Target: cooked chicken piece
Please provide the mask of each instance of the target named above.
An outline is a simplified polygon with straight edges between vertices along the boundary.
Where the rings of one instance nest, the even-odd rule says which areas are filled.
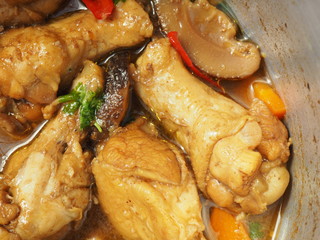
[[[0,225],[7,225],[11,221],[16,218],[19,213],[19,209],[18,205],[10,203],[10,200],[8,191],[9,187],[4,178],[1,178],[0,181]]]
[[[24,100],[15,100],[8,97],[3,97],[3,95],[0,99],[0,131],[2,136],[4,136],[12,141],[24,138],[29,135],[35,125],[39,124],[43,119],[43,114],[41,110],[41,104],[33,104]]]
[[[69,16],[44,26],[37,26],[20,29],[13,29],[3,34],[0,38],[0,95],[7,96],[17,99],[23,98],[33,103],[38,103],[47,104],[51,102],[55,99],[59,84],[63,89],[71,84],[70,82],[81,67],[84,59],[96,60],[108,52],[119,47],[126,47],[135,45],[141,42],[147,37],[151,36],[153,29],[152,24],[147,14],[140,5],[133,0],[128,0],[123,3],[118,4],[111,19],[103,21],[95,19],[90,11],[84,11],[75,13]]]
[[[258,99],[254,99],[252,104],[250,108],[250,115],[254,116],[257,121],[258,121],[262,131],[263,137],[261,142],[258,147],[259,152],[263,155],[262,156],[271,161],[278,160],[285,163],[287,161],[290,154],[288,146],[288,134],[287,130],[280,120],[279,122],[278,117],[273,116],[271,112],[267,106],[263,102]]]
[[[65,1],[61,0],[0,0],[0,25],[5,26],[19,25],[24,24],[30,24],[42,21],[50,14],[56,11],[61,5]]]
[[[79,118],[77,114],[69,115],[60,110],[55,118],[48,122],[37,138],[28,146],[16,152],[9,159],[4,171],[4,179],[7,184],[7,188],[2,188],[11,194],[8,198],[1,201],[7,204],[11,201],[13,211],[16,211],[14,206],[18,205],[20,210],[18,214],[15,212],[8,214],[10,223],[2,226],[16,234],[22,239],[44,239],[50,236],[61,236],[67,228],[70,223],[81,220],[90,200],[90,192],[89,187],[91,183],[90,178],[89,163],[92,154],[82,148],[81,144],[87,133],[79,129]],[[87,61],[83,71],[75,80],[74,86],[81,82],[86,86],[88,90],[95,91],[103,87],[103,72],[101,68],[91,62]],[[15,219],[10,216],[14,213]]]
[[[5,229],[1,227],[0,228],[0,239],[5,240],[21,240],[18,235],[9,232]]]
[[[238,212],[242,211],[256,214],[265,211],[267,205],[277,200],[284,192],[289,181],[289,175],[284,165],[288,158],[288,150],[287,131],[281,122],[273,117],[271,113],[259,115],[252,110],[252,117],[246,109],[233,101],[221,95],[200,81],[186,70],[177,52],[170,45],[169,40],[161,39],[150,43],[143,55],[138,59],[136,65],[131,65],[131,71],[135,84],[135,89],[138,95],[163,126],[184,149],[189,154],[198,185],[201,191],[219,205]],[[273,122],[275,128],[281,129],[283,135],[279,136],[281,140],[272,142],[273,148],[280,147],[280,151],[273,151],[273,159],[266,159],[271,154],[266,154],[269,147],[265,143],[270,137],[265,129],[269,121]],[[283,159],[266,171],[261,171],[262,165],[279,158]]]
[[[115,133],[107,142],[92,163],[92,169],[96,182],[100,204],[114,226],[125,239],[146,240],[178,239],[183,240],[192,239],[203,239],[202,232],[204,228],[200,215],[201,207],[195,183],[191,174],[186,167],[183,155],[174,145],[160,138],[158,133],[153,124],[141,118],[126,127],[117,129]]]

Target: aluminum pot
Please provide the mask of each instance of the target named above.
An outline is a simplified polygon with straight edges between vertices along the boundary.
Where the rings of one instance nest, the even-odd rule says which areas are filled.
[[[284,199],[280,224],[275,235],[277,240],[320,240],[320,153],[320,92],[320,17],[319,13],[320,5],[320,0],[284,0],[280,1],[276,0],[227,0],[229,4],[235,13],[241,26],[251,39],[257,43],[265,55],[267,70],[273,82],[287,106],[287,114],[284,120],[289,129],[293,144],[292,149],[292,156],[289,165],[292,178]]]

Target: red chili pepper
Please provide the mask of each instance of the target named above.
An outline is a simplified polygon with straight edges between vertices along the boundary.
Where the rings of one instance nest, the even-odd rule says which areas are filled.
[[[203,73],[195,66],[190,58],[182,46],[178,38],[178,34],[176,31],[172,31],[167,34],[167,35],[171,44],[177,51],[180,55],[184,63],[189,67],[192,72],[201,78],[207,81],[220,89],[224,92],[224,90],[217,80],[215,81],[210,77]]]
[[[113,8],[114,10],[114,5],[113,0],[82,0],[83,2],[86,6],[94,15],[97,19],[105,19],[112,14]]]

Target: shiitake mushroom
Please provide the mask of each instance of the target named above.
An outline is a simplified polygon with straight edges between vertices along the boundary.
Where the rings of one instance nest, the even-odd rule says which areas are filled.
[[[183,1],[179,0],[154,0],[156,11],[159,17],[163,30],[167,33],[171,31],[177,31],[179,35],[179,39],[195,65],[208,74],[218,77],[231,79],[235,80],[249,76],[255,72],[260,66],[261,57],[258,49],[256,45],[250,42],[237,40],[235,36],[237,32],[237,26],[228,16],[205,0],[201,0],[191,1],[187,0]]]

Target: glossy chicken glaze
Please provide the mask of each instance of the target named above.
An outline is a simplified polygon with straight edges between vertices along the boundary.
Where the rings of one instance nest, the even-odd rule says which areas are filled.
[[[81,220],[90,200],[90,190],[89,188],[91,183],[89,166],[92,156],[90,152],[82,149],[82,142],[85,138],[87,133],[80,131],[78,115],[65,115],[61,109],[57,116],[52,119],[48,123],[38,136],[29,146],[16,152],[9,160],[2,174],[4,181],[2,183],[7,183],[8,189],[12,195],[11,201],[13,206],[19,206],[19,212],[14,216],[10,216],[6,223],[2,222],[3,227],[18,235],[22,239],[31,240],[42,239],[53,236],[63,236],[67,230],[70,223]],[[93,63],[87,61],[82,72],[74,82],[74,86],[81,82],[86,86],[93,91],[103,87],[104,82],[102,69]]]
[[[161,240],[165,239],[188,240],[205,240],[202,233],[204,229],[200,212],[201,206],[197,188],[191,172],[187,168],[183,153],[174,145],[162,139],[154,125],[146,119],[141,118],[126,126],[116,130],[92,162],[92,168],[98,190],[98,196],[102,207],[113,225],[126,240]]]
[[[132,46],[140,43],[147,37],[151,36],[153,28],[146,12],[134,1],[128,0],[120,6],[117,9],[112,20],[98,21],[91,12],[87,11],[79,12],[44,26],[40,26],[11,30],[0,36],[0,56],[2,60],[0,64],[0,94],[6,96],[17,99],[25,99],[33,103],[43,104],[47,104],[51,102],[55,99],[59,86],[63,88],[69,86],[71,81],[81,67],[84,59],[96,60],[108,52],[120,47]],[[19,77],[23,75],[23,80]]]
[[[26,24],[39,23],[48,17],[48,15],[53,13],[65,2],[62,0],[0,0],[0,27],[11,27],[17,25],[22,25]]]
[[[185,150],[189,155],[199,188],[206,196],[211,198],[217,205],[228,208],[233,211],[243,212],[256,214],[263,213],[268,205],[273,203],[281,197],[289,182],[289,175],[285,167],[289,154],[289,146],[287,130],[280,120],[273,116],[266,106],[255,98],[250,110],[248,111],[232,100],[216,92],[193,76],[184,66],[178,54],[166,39],[152,41],[136,63],[131,65],[131,71],[135,84],[135,89],[138,95],[166,130]]]

